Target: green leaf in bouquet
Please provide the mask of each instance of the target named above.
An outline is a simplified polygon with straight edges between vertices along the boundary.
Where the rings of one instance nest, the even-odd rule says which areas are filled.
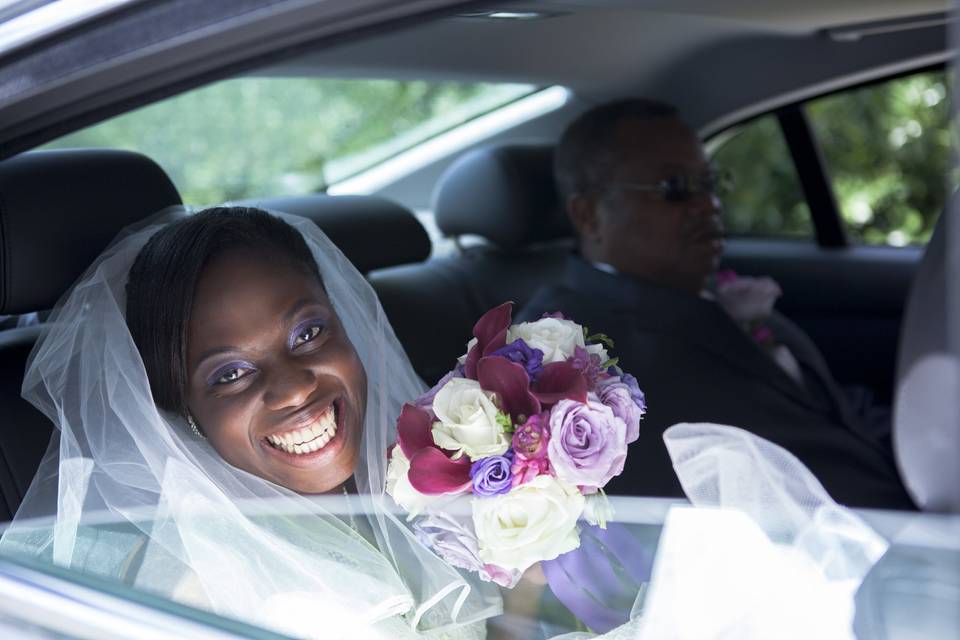
[[[506,433],[512,433],[516,430],[509,415],[503,412],[504,411],[497,410],[496,418],[496,422],[501,425]]]
[[[585,336],[585,342],[589,344],[599,342],[604,344],[607,348],[612,349],[614,348],[614,342],[611,338],[606,335],[602,333],[598,333],[589,336]]]

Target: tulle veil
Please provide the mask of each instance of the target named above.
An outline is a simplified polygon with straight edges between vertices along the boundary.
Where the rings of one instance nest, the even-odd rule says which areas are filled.
[[[500,613],[502,604],[497,589],[447,565],[419,543],[384,493],[386,453],[401,404],[424,391],[369,284],[315,224],[306,218],[273,212],[302,233],[317,262],[331,300],[367,371],[368,394],[361,459],[354,475],[359,494],[347,500],[353,516],[335,515],[324,501],[300,495],[226,464],[205,440],[193,435],[182,419],[160,412],[153,402],[145,370],[124,320],[126,276],[139,250],[158,229],[190,211],[174,207],[123,231],[57,305],[28,362],[22,393],[57,426],[38,473],[14,521],[0,542],[0,552],[38,558],[77,570],[111,578],[225,615],[302,636],[335,637],[338,627],[351,636],[362,626],[402,620],[407,631],[462,626]],[[355,518],[362,519],[367,536],[359,534]]]

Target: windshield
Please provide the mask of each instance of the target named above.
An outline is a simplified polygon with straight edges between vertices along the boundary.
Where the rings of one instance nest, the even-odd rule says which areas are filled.
[[[124,149],[142,153],[156,160],[170,175],[186,203],[198,205],[256,197],[314,193],[354,175],[442,133],[532,93],[533,85],[356,79],[246,77],[224,81],[160,102],[63,137],[43,147],[49,149],[84,147]]]

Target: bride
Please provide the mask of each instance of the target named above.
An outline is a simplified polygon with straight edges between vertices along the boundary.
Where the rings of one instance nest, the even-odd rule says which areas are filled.
[[[225,615],[304,637],[352,636],[367,628],[388,636],[483,637],[483,620],[503,611],[497,588],[449,566],[426,549],[391,511],[384,493],[386,453],[400,405],[424,391],[371,288],[337,248],[309,220],[252,209],[222,207],[190,215],[170,210],[121,235],[83,276],[52,314],[47,332],[34,350],[24,382],[24,393],[59,429],[17,517],[0,544],[0,551],[35,556],[77,570],[111,578]],[[350,503],[349,514],[324,510],[323,493]]]

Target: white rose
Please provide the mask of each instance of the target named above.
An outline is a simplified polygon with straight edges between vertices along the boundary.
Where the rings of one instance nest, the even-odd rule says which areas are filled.
[[[523,339],[529,347],[539,349],[544,353],[543,364],[564,361],[573,356],[576,348],[585,346],[582,326],[569,320],[554,318],[544,318],[533,322],[526,322],[511,326],[507,331],[507,345],[517,339]]]
[[[478,343],[478,339],[475,337],[468,342],[466,352],[461,356],[457,360],[459,365],[464,365],[466,361],[468,355],[471,349]]]
[[[453,458],[458,458],[465,454],[472,460],[490,456],[503,454],[508,448],[510,440],[504,431],[504,427],[497,422],[498,409],[492,400],[493,394],[483,391],[477,381],[464,378],[454,378],[441,388],[434,397],[432,409],[439,422],[434,423],[432,431],[434,441],[439,447],[456,452]]]
[[[589,354],[593,355],[595,354],[599,356],[600,364],[602,365],[610,359],[607,351],[602,343],[596,343],[594,344],[586,345],[585,349]]]
[[[529,482],[516,487],[508,493],[492,497],[476,498],[472,500],[473,520],[480,547],[479,554],[482,561],[509,570],[523,571],[537,562],[553,559],[578,547],[580,542],[576,524],[583,510],[585,501],[578,489],[549,475],[539,475]]]
[[[453,498],[453,496],[448,494],[434,495],[422,494],[411,485],[408,478],[410,463],[399,446],[395,446],[393,450],[387,471],[385,490],[401,508],[408,512],[408,520],[420,514],[429,508]]]

